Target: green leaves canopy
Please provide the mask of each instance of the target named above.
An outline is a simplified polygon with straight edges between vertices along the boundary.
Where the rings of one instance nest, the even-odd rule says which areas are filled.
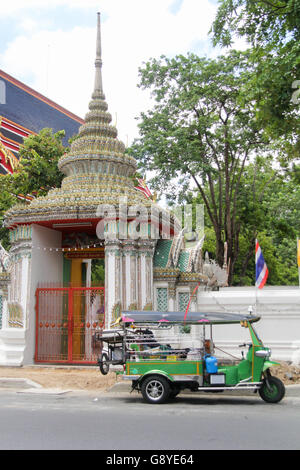
[[[32,193],[32,191],[37,191],[38,195],[42,195],[52,187],[59,187],[63,178],[63,174],[58,170],[57,165],[59,158],[68,150],[62,145],[62,140],[65,135],[65,131],[60,131],[53,133],[52,129],[45,128],[41,130],[39,134],[30,136],[24,140],[24,144],[20,148],[20,164],[16,172],[12,175],[0,175],[0,222],[2,226],[3,214],[12,206],[18,202],[17,195],[20,194],[26,195]],[[8,247],[8,231],[4,228],[0,228],[0,238],[3,242],[4,246]]]
[[[240,223],[237,212],[241,178],[246,164],[255,153],[269,150],[269,141],[262,128],[258,124],[253,102],[246,102],[244,93],[245,85],[253,76],[248,52],[233,51],[227,55],[213,59],[201,58],[193,54],[169,59],[163,56],[158,60],[153,59],[140,70],[141,87],[150,88],[156,103],[153,109],[142,114],[139,126],[141,138],[135,142],[131,150],[144,169],[157,171],[157,175],[151,182],[157,188],[176,197],[178,193],[175,188],[174,179],[180,182],[181,193],[185,194],[188,185],[192,182],[200,194],[216,234],[217,246],[217,260],[222,264],[224,240],[228,242],[228,249],[232,270],[236,257]]]
[[[257,116],[270,134],[276,137],[281,136],[285,138],[281,142],[283,150],[293,158],[300,151],[299,132],[299,119],[300,101],[297,97],[300,77],[300,0],[221,0],[220,5],[212,29],[214,43],[227,47],[231,46],[236,36],[244,38],[251,47],[249,58],[256,73],[248,83],[248,97],[256,102]]]

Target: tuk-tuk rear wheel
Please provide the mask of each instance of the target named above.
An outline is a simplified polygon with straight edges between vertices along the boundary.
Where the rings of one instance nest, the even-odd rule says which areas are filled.
[[[157,375],[151,375],[144,379],[141,385],[141,392],[143,397],[148,403],[155,404],[159,404],[164,402],[168,399],[171,390],[170,385],[167,379],[161,376]]]
[[[106,353],[102,353],[101,358],[99,362],[99,367],[102,374],[103,375],[107,375],[109,371],[109,365],[108,361],[109,359],[107,354]]]
[[[259,390],[260,397],[266,402],[271,403],[276,403],[282,400],[285,394],[285,387],[281,380],[268,374],[266,378],[264,380],[260,389]]]

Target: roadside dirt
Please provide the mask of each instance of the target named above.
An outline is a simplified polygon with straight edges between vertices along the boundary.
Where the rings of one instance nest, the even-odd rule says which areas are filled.
[[[0,367],[0,377],[17,378],[23,378],[31,380],[39,384],[45,388],[53,388],[79,390],[96,391],[105,391],[109,389],[118,382],[122,381],[121,377],[114,372],[110,372],[105,376],[102,375],[97,367],[77,367],[73,366],[68,367],[54,366],[43,367],[34,365],[25,367]],[[291,365],[286,362],[281,362],[280,366],[272,367],[272,375],[279,377],[286,385],[300,384],[300,367]]]
[[[105,391],[112,387],[116,383],[121,380],[116,374],[115,372],[109,372],[105,377],[101,374],[98,368],[94,367],[71,367],[51,366],[47,367],[33,366],[29,366],[25,367],[0,367],[0,378],[25,378],[39,384],[44,388],[53,388],[79,390],[86,390]]]
[[[271,374],[281,379],[285,385],[300,384],[300,366],[296,366],[289,364],[286,362],[280,362],[280,366],[272,367],[271,370]]]

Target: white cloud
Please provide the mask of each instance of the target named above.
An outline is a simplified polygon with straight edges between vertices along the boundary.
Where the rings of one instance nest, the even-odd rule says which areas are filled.
[[[68,30],[41,30],[30,15],[21,15],[19,31],[23,32],[14,38],[0,56],[0,67],[7,72],[71,111],[83,117],[87,111],[93,85],[96,30],[96,11],[101,10],[105,19],[102,24],[103,79],[105,92],[110,111],[115,118],[117,112],[117,125],[121,140],[130,143],[137,134],[135,116],[148,107],[148,94],[136,87],[138,80],[138,67],[151,57],[158,57],[162,54],[171,55],[187,53],[196,41],[207,39],[207,34],[214,17],[216,9],[208,0],[184,0],[180,9],[175,16],[170,10],[173,0],[71,0],[25,0],[13,0],[5,5],[4,11],[0,11],[0,16],[8,15],[25,8],[38,8],[47,12],[46,8],[64,6],[95,9],[95,22],[93,27],[85,28],[78,25],[71,29],[68,22]]]
[[[0,10],[0,17],[4,17],[11,16],[17,13],[19,14],[25,10],[29,11],[32,10],[39,11],[44,10],[44,11],[50,8],[57,8],[65,6],[81,8],[97,8],[101,2],[101,0],[42,0],[11,0],[7,2],[2,2]]]

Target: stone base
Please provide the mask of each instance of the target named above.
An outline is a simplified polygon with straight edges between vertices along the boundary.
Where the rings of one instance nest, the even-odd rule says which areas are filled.
[[[8,328],[10,329],[0,329],[0,366],[4,366],[19,367],[23,365],[24,358],[25,344],[25,329]]]

